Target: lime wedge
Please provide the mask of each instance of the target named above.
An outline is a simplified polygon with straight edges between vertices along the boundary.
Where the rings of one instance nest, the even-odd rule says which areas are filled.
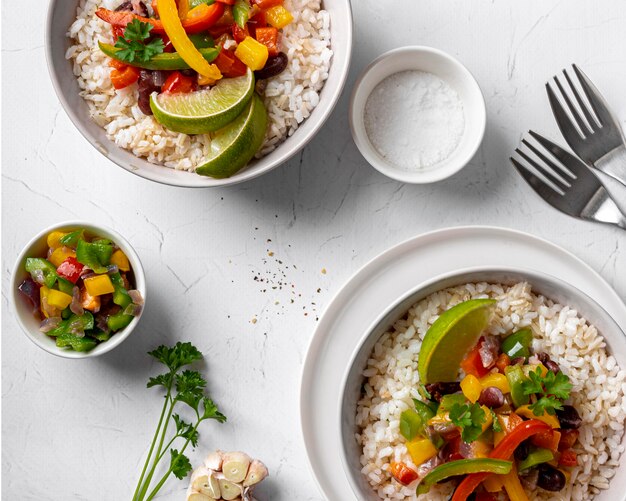
[[[440,382],[454,382],[457,378],[461,361],[469,350],[474,347],[483,331],[489,324],[496,302],[491,299],[477,299],[463,302],[447,310],[434,322],[425,335],[420,351],[418,361],[418,370],[421,382],[425,384]]]
[[[245,76],[220,79],[215,86],[207,89],[189,93],[160,94],[152,93],[150,100],[150,106],[153,112],[155,119],[165,127],[173,131],[188,134],[203,134],[215,131],[225,126],[238,117],[250,100],[254,89],[255,81],[253,72],[249,68]]]
[[[254,94],[244,112],[227,126],[212,134],[211,149],[207,162],[197,168],[196,173],[217,178],[229,177],[241,169],[250,161],[261,146],[263,142],[267,125],[267,113],[263,103],[258,95]]]

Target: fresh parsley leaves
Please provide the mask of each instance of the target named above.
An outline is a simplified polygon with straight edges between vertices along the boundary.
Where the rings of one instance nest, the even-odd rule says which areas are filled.
[[[153,27],[150,23],[141,22],[137,19],[133,19],[126,27],[123,36],[118,38],[114,46],[120,49],[115,56],[125,62],[132,63],[136,61],[141,62],[147,62],[154,56],[164,52],[164,45],[163,41],[159,36],[147,42],[150,37],[150,33]]]
[[[498,419],[496,413],[492,410],[494,409],[490,409],[490,411],[492,418],[492,425],[493,431],[497,433],[503,431],[503,429]]]
[[[133,501],[142,501],[153,499],[167,479],[172,474],[182,480],[192,469],[191,463],[184,453],[189,444],[196,447],[199,437],[198,426],[207,419],[213,419],[221,423],[225,422],[226,418],[218,409],[214,402],[205,393],[206,381],[199,371],[181,369],[203,358],[199,350],[190,343],[178,342],[174,347],[160,346],[148,354],[166,367],[169,371],[149,379],[147,388],[162,387],[165,391],[165,399],[153,440],[133,497]],[[152,481],[162,459],[167,455],[169,448],[170,466],[152,488]],[[191,422],[187,422],[179,414],[172,412],[182,403],[191,408],[191,414],[196,417]],[[173,420],[175,427],[174,437],[168,437],[168,428]],[[181,442],[182,446],[178,449],[173,447],[175,441]]]
[[[450,421],[461,429],[461,436],[463,441],[467,443],[473,442],[479,437],[482,432],[482,426],[486,421],[485,413],[479,404],[475,403],[471,404],[461,404],[455,403],[449,411]]]
[[[537,400],[529,406],[535,416],[540,416],[544,414],[555,415],[556,410],[563,410],[563,401],[569,398],[571,390],[573,386],[566,375],[561,372],[556,373],[549,371],[543,377],[541,367],[537,367],[534,371],[530,371],[528,375],[528,379],[521,384],[525,395],[536,395]]]

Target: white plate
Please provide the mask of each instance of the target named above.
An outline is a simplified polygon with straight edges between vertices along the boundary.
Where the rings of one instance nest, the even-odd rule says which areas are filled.
[[[321,491],[330,501],[349,501],[356,500],[341,464],[339,436],[336,432],[339,396],[343,374],[358,341],[380,313],[399,297],[420,283],[451,270],[479,266],[501,266],[518,267],[547,272],[579,288],[605,308],[623,330],[626,325],[626,307],[617,294],[599,274],[571,253],[545,240],[520,232],[503,228],[475,226],[439,230],[416,237],[394,247],[375,258],[358,271],[337,294],[326,309],[310,343],[305,360],[301,384],[300,407],[302,432],[310,466]]]

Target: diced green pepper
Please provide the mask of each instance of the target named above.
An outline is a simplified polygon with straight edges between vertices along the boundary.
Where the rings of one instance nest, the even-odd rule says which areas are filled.
[[[410,441],[416,436],[420,434],[424,426],[424,422],[419,414],[414,409],[407,409],[401,413],[400,420],[400,433],[406,440]]]
[[[110,262],[110,259],[113,252],[113,248],[111,244],[97,243],[89,243],[83,240],[79,240],[76,249],[76,258],[78,262],[90,268],[96,273],[107,273],[107,266]]]
[[[136,58],[131,65],[145,69],[156,70],[181,70],[190,68],[188,64],[181,58],[177,52],[171,53],[163,53],[153,56],[147,61],[140,61]],[[103,53],[108,56],[121,62],[124,62],[116,55],[121,49],[105,43],[99,42],[99,46]],[[206,61],[211,62],[219,55],[220,48],[202,48],[198,49]]]
[[[56,269],[52,263],[43,258],[27,258],[26,260],[25,267],[26,271],[31,274],[31,276],[37,283],[37,274],[38,276],[40,271],[43,275],[44,285],[49,288],[53,286],[57,278]]]
[[[249,0],[236,0],[232,10],[234,20],[237,25],[242,29],[244,29],[249,19],[251,7]]]
[[[462,393],[457,393],[453,394],[444,395],[441,400],[438,410],[439,414],[450,411],[452,407],[456,404],[462,405],[466,403],[467,399]]]
[[[60,238],[59,241],[62,244],[69,247],[76,248],[79,240],[84,239],[84,230],[80,229],[69,233]]]
[[[510,387],[513,404],[517,407],[528,404],[530,400],[530,397],[524,393],[523,382],[527,379],[523,372],[522,368],[518,365],[514,365],[505,367],[505,373]]]
[[[81,324],[82,331],[87,331],[94,328],[94,318],[90,311],[86,311],[80,316],[73,314],[68,318],[62,321],[58,326],[47,333],[49,336],[58,337],[64,334],[69,334],[74,335],[69,331],[72,329],[74,322],[79,321]]]
[[[61,317],[62,319],[66,319],[70,318],[73,314],[73,313],[70,308],[71,307],[66,307],[61,313]]]
[[[119,272],[110,274],[110,278],[115,290],[113,294],[113,302],[120,306],[124,309],[132,303],[132,299],[124,286],[124,283],[120,273]]]
[[[73,291],[74,285],[70,281],[65,279],[61,277],[58,277],[57,282],[59,290],[69,295],[73,295]]]
[[[530,451],[528,455],[524,460],[519,463],[518,468],[520,472],[531,468],[540,464],[548,462],[554,460],[554,455],[552,451],[548,449],[544,448],[539,448]]]
[[[413,399],[414,404],[416,412],[419,414],[425,424],[429,420],[436,414],[438,407],[438,403],[429,401],[427,403],[417,399]]]
[[[530,355],[530,348],[533,338],[531,329],[522,329],[506,337],[501,345],[501,351],[511,358],[523,357],[527,360]]]
[[[492,473],[501,475],[508,474],[512,468],[512,461],[488,458],[474,458],[470,459],[465,459],[457,460],[442,464],[431,470],[422,480],[417,488],[417,495],[429,492],[432,485],[447,479],[451,477],[484,472]]]
[[[69,333],[64,333],[57,337],[56,342],[57,347],[69,347],[78,352],[85,352],[90,350],[94,348],[97,344],[96,340],[86,336],[84,337],[79,337]]]
[[[126,315],[122,312],[109,316],[107,320],[107,325],[111,331],[115,332],[128,326],[134,317],[131,315]]]
[[[111,337],[111,333],[102,331],[100,330],[94,330],[88,333],[89,336],[99,341],[103,342],[109,340]]]

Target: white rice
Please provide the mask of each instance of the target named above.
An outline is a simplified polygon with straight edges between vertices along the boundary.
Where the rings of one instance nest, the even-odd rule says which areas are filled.
[[[67,34],[75,43],[67,50],[66,58],[73,62],[73,69],[81,89],[80,94],[88,104],[92,119],[105,129],[108,137],[118,145],[151,162],[173,168],[193,171],[208,154],[211,142],[209,134],[192,136],[167,130],[152,117],[144,115],[138,107],[136,85],[117,91],[113,88],[109,76],[108,58],[98,49],[98,41],[112,43],[111,27],[94,15],[97,7],[115,8],[122,0],[80,0],[76,19]],[[330,18],[328,12],[321,9],[321,0],[285,0],[285,5],[293,15],[294,21],[282,30],[281,50],[289,56],[289,64],[283,73],[267,81],[263,96],[269,120],[265,141],[256,157],[265,156],[293,133],[319,103],[319,94],[328,76],[332,55],[330,47]]]
[[[399,320],[389,332],[385,333],[374,347],[363,374],[366,379],[362,398],[358,403],[356,421],[360,429],[356,439],[363,449],[361,458],[362,472],[382,500],[447,500],[455,487],[450,483],[439,485],[426,495],[415,496],[415,485],[404,487],[391,477],[388,466],[391,461],[401,461],[414,468],[399,431],[400,413],[413,406],[412,398],[419,398],[417,360],[422,340],[427,330],[442,312],[463,301],[476,298],[495,298],[498,302],[493,321],[487,333],[494,335],[506,335],[517,329],[530,326],[534,334],[533,349],[548,353],[574,385],[571,400],[583,419],[579,439],[575,449],[578,454],[578,466],[571,468],[571,480],[562,491],[554,493],[540,489],[527,493],[530,499],[572,500],[587,501],[609,486],[609,481],[615,475],[623,449],[622,440],[626,415],[626,372],[619,367],[614,357],[607,354],[605,341],[595,328],[571,308],[534,294],[527,282],[511,286],[477,283],[456,287],[434,293],[410,308],[405,319]]]

